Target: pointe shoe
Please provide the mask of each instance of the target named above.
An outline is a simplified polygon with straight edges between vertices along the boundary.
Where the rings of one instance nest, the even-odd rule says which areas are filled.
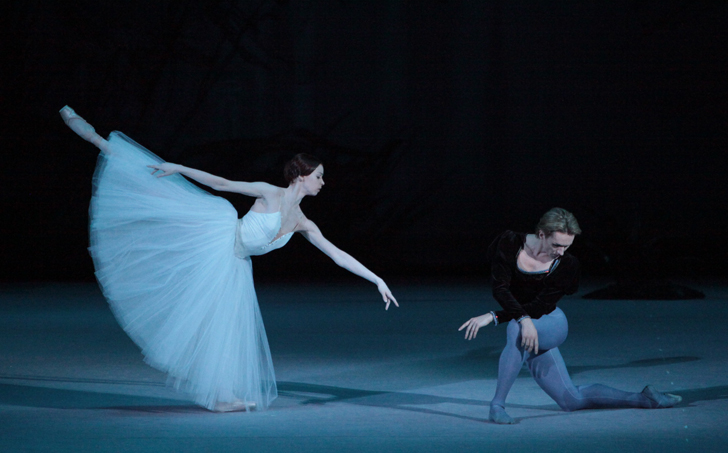
[[[66,125],[82,138],[87,141],[93,144],[105,152],[108,150],[107,141],[97,134],[93,126],[92,126],[81,117],[75,113],[75,111],[68,106],[64,106],[59,112]]]
[[[70,127],[76,133],[86,139],[85,135],[89,135],[95,133],[95,129],[89,124],[81,117],[75,113],[75,111],[68,106],[64,106],[59,112],[66,125]],[[71,123],[75,120],[75,123]]]
[[[654,407],[652,408],[669,408],[674,406],[682,401],[682,396],[666,393],[662,393],[658,391],[652,386],[648,384],[641,393],[644,395],[653,403]]]
[[[253,411],[256,407],[256,402],[250,402],[239,400],[231,402],[218,402],[211,411],[221,413],[227,412],[244,411]]]

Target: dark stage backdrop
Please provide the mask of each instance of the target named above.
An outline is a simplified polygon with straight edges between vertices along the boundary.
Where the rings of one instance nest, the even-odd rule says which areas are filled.
[[[666,0],[597,2],[469,1],[77,1],[69,2],[18,1],[5,6],[3,21],[2,110],[2,279],[6,281],[93,279],[93,271],[87,252],[87,210],[96,151],[66,128],[56,112],[67,103],[105,135],[118,129],[166,159],[235,179],[282,183],[281,166],[294,152],[309,151],[325,159],[327,185],[317,198],[304,200],[303,209],[332,241],[383,276],[479,276],[484,272],[483,253],[493,236],[503,229],[530,230],[543,212],[556,205],[574,211],[585,232],[573,246],[587,274],[660,276],[718,274],[726,271],[726,192],[728,3]],[[326,277],[345,275],[300,236],[283,250],[255,260],[257,278]],[[224,194],[244,214],[252,201]]]

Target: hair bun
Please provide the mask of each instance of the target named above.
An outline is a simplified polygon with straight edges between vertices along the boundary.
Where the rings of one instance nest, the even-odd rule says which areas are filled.
[[[291,184],[300,176],[309,176],[316,168],[322,164],[321,160],[314,156],[303,153],[299,153],[293,157],[290,161],[288,161],[284,167],[284,176],[287,182]]]

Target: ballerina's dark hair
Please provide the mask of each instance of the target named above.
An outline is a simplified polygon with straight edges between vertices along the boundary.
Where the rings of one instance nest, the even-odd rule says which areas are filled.
[[[318,166],[322,164],[322,161],[316,157],[305,153],[299,153],[292,158],[291,160],[287,162],[284,168],[284,176],[287,182],[291,184],[295,181],[298,176],[309,176]]]

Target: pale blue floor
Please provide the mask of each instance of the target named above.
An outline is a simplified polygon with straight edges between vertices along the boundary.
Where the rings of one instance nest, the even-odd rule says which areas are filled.
[[[509,412],[519,424],[501,427],[487,422],[488,404],[495,387],[498,356],[506,338],[504,327],[487,327],[473,342],[465,342],[456,328],[470,317],[495,308],[487,287],[470,284],[391,285],[402,306],[385,312],[374,287],[351,281],[341,284],[261,285],[258,291],[279,384],[280,397],[267,412],[215,414],[190,404],[184,396],[164,386],[165,376],[144,364],[138,350],[119,327],[94,284],[3,285],[0,289],[0,452],[117,452],[257,451],[261,452],[438,451],[459,452],[482,451],[728,451],[728,369],[725,323],[728,313],[728,284],[708,281],[686,282],[709,296],[701,301],[596,301],[579,299],[578,295],[600,286],[598,282],[586,283],[580,293],[559,303],[570,321],[570,335],[561,350],[576,384],[601,383],[637,392],[647,383],[685,397],[678,408],[661,410],[619,409],[563,413],[535,384],[526,371],[521,374],[508,398]]]

